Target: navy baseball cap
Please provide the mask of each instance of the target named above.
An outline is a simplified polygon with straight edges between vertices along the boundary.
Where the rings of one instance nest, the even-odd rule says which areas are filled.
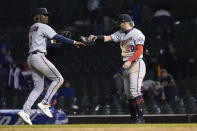
[[[126,14],[122,14],[118,17],[118,21],[119,23],[126,22],[132,22],[132,19],[130,15]]]
[[[46,8],[37,8],[36,10],[36,14],[39,15],[49,15],[52,14],[48,12]]]

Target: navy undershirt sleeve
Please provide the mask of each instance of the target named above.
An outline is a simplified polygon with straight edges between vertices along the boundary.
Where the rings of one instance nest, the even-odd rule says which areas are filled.
[[[57,34],[58,35],[56,35],[52,38],[55,39],[57,41],[67,44],[74,44],[74,40],[72,40]]]

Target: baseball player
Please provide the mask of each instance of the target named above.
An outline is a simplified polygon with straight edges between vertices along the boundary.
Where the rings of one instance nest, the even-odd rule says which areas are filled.
[[[146,69],[144,61],[142,60],[143,54],[143,47],[145,39],[145,37],[140,30],[134,28],[134,22],[133,22],[131,17],[127,14],[121,14],[119,17],[118,21],[119,21],[120,30],[110,35],[101,36],[101,35],[96,36],[94,35],[90,35],[87,39],[87,36],[85,40],[81,39],[85,42],[87,42],[91,43],[95,41],[102,41],[106,42],[110,41],[119,42],[122,53],[122,57],[124,62],[123,66],[122,66],[124,70],[123,75],[124,84],[124,88],[128,101],[131,117],[132,123],[144,123],[143,110],[144,112],[144,101],[141,94],[141,87],[143,79],[145,75]],[[138,114],[138,120],[136,116],[136,115]]]
[[[62,76],[56,68],[45,56],[47,53],[46,46],[48,38],[49,39],[53,39],[62,43],[78,46],[84,45],[84,43],[78,42],[64,37],[56,33],[51,27],[47,25],[48,21],[48,18],[49,14],[46,8],[38,8],[36,11],[36,16],[35,14],[34,19],[35,23],[30,27],[28,36],[29,38],[29,48],[28,65],[32,73],[32,76],[34,84],[34,88],[23,106],[23,110],[18,113],[19,116],[23,119],[26,124],[32,125],[32,123],[30,119],[31,109],[32,106],[42,92],[44,87],[44,76],[48,78],[52,81],[49,87],[43,100],[39,103],[38,102],[38,107],[49,117],[53,117],[49,109],[50,105],[49,104],[52,98],[56,92],[60,87],[64,81],[63,77]]]

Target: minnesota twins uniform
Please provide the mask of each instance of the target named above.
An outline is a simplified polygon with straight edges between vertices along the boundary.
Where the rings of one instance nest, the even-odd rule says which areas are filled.
[[[141,96],[141,87],[143,79],[145,75],[146,69],[144,61],[142,60],[143,56],[143,54],[141,54],[141,55],[138,59],[133,62],[132,63],[131,68],[127,69],[124,69],[123,77],[124,83],[124,87],[127,98],[130,99],[137,98],[135,97]],[[142,32],[135,28],[133,28],[125,32],[119,31],[118,31],[113,34],[111,34],[111,37],[114,42],[120,42],[120,49],[121,47],[123,61],[125,62],[135,53],[137,44],[144,45],[145,37],[142,33]]]
[[[129,110],[131,117],[131,122],[134,123],[145,123],[143,115],[144,113],[144,102],[143,98],[141,94],[141,87],[143,79],[145,75],[146,69],[144,61],[142,60],[143,56],[143,47],[145,39],[145,37],[140,30],[134,28],[134,23],[130,15],[126,14],[121,14],[118,19],[117,24],[119,24],[120,30],[110,35],[96,35],[98,36],[90,35],[88,38],[84,39],[84,41],[88,40],[89,43],[97,41],[102,41],[106,42],[110,41],[119,42],[120,44],[121,52],[124,63],[123,66],[124,70],[123,74],[124,88],[128,101]],[[137,115],[138,113],[138,117],[137,119]]]
[[[46,47],[47,41],[47,39],[52,39],[57,33],[49,26],[43,23],[41,23],[37,22],[30,27],[29,34],[29,48],[28,65],[32,73],[32,75],[34,83],[34,87],[23,107],[23,109],[26,113],[31,114],[30,110],[32,106],[42,92],[44,87],[44,75],[52,81],[44,99],[43,98],[42,103],[49,104],[52,98],[58,89],[62,84],[64,80],[62,76],[56,68],[45,56],[47,53]]]

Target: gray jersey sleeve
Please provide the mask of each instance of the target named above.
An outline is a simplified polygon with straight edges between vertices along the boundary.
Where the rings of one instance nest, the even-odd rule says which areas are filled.
[[[141,31],[137,31],[139,32],[136,32],[135,37],[135,44],[138,45],[144,45],[145,40],[145,36],[143,35]]]
[[[45,25],[41,28],[43,28],[43,35],[48,38],[51,39],[57,34],[54,29],[53,29],[49,26],[47,25]]]
[[[121,36],[121,32],[119,31],[116,32],[110,35],[112,39],[112,41],[116,42],[120,42]]]

